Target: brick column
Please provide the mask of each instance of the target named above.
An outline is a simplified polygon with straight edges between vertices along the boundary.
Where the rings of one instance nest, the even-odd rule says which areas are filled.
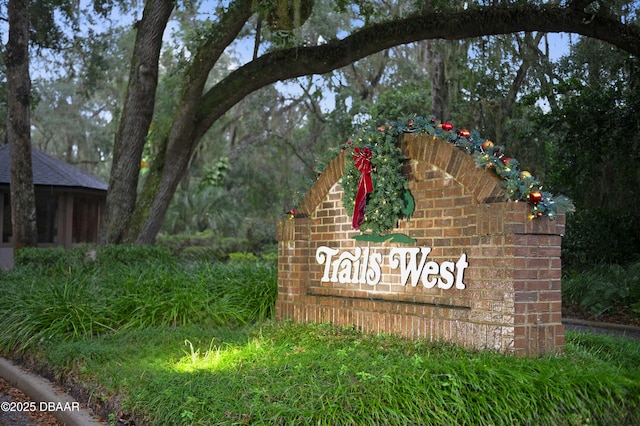
[[[306,218],[296,218],[288,220],[277,221],[278,259],[278,298],[276,304],[276,320],[294,317],[294,307],[300,296],[306,294],[309,281],[309,262],[310,220]]]
[[[505,221],[511,221],[513,261],[514,323],[514,354],[530,356],[564,352],[565,338],[564,327],[562,323],[561,280],[561,241],[565,227],[565,215],[559,215],[555,221],[547,218],[530,219],[530,206],[523,203],[508,203]]]

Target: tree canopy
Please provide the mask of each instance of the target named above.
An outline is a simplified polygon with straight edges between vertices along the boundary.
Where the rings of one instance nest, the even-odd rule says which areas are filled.
[[[132,191],[127,197],[120,186],[136,187],[139,160],[151,120],[151,111],[147,108],[145,117],[127,125],[129,118],[126,105],[130,102],[154,99],[149,85],[137,91],[136,86],[145,78],[147,69],[153,77],[158,72],[156,59],[147,64],[141,53],[134,53],[129,90],[115,152],[110,184],[111,188],[104,242],[119,242],[128,239],[143,243],[152,243],[160,228],[171,198],[184,174],[191,157],[201,139],[220,117],[247,95],[267,85],[300,76],[326,73],[390,47],[421,40],[434,39],[458,40],[473,37],[531,31],[575,33],[602,40],[637,56],[640,51],[640,28],[598,2],[573,1],[565,4],[526,2],[493,5],[471,4],[467,6],[420,4],[398,12],[395,16],[380,18],[366,12],[373,2],[337,3],[338,10],[349,10],[364,24],[351,30],[347,36],[332,38],[321,44],[302,41],[291,47],[281,47],[272,42],[269,51],[256,57],[207,88],[208,75],[225,50],[244,30],[254,32],[257,41],[260,37],[256,29],[246,28],[252,18],[260,20],[264,10],[273,10],[280,2],[262,2],[257,9],[255,1],[237,0],[220,7],[215,14],[217,19],[202,28],[199,41],[193,45],[190,58],[185,65],[182,90],[171,126],[158,142],[162,148],[153,160],[143,191],[137,199]],[[170,12],[165,3],[151,0],[146,3],[144,15],[138,26],[137,44],[142,52],[154,51],[154,59],[161,46],[160,40],[149,42],[147,34],[153,30],[163,30]],[[293,0],[290,5],[294,15],[303,2]],[[118,155],[119,147],[134,150],[126,155]]]
[[[532,118],[522,114],[523,88],[528,85],[559,111],[556,97],[547,95],[561,76],[551,65],[539,46],[548,33],[568,33],[599,40],[637,60],[640,52],[640,31],[637,2],[567,1],[528,1],[512,3],[439,1],[386,3],[373,0],[344,1],[272,0],[228,0],[215,2],[146,0],[141,16],[134,24],[135,35],[124,98],[109,114],[116,120],[106,217],[101,238],[102,244],[126,242],[153,243],[160,230],[174,195],[190,176],[190,168],[200,163],[199,180],[206,174],[201,162],[206,150],[215,159],[214,140],[225,138],[228,148],[215,162],[232,154],[231,163],[238,165],[249,159],[243,149],[248,141],[267,140],[275,157],[286,151],[296,156],[307,173],[312,166],[306,151],[329,136],[320,137],[312,128],[324,128],[335,136],[345,138],[360,106],[365,114],[391,112],[391,105],[419,104],[429,97],[431,111],[452,116],[463,114],[462,108],[475,111],[472,124],[488,126],[497,138],[518,147],[516,135],[524,135],[525,125],[514,131],[514,123],[533,123]],[[269,85],[298,78],[300,95],[294,99],[283,99],[281,92],[268,92]],[[329,113],[321,108],[321,91],[331,87],[335,96],[335,109]],[[388,84],[392,72],[405,83],[396,89],[397,96],[378,90]],[[223,185],[231,192],[242,177],[231,168]],[[232,49],[254,52],[239,63],[228,60]],[[305,111],[305,127],[290,125],[295,111]],[[470,73],[467,65],[486,67],[482,72]],[[258,171],[256,164],[247,163],[246,173]],[[173,43],[167,42],[169,27],[174,33]],[[379,104],[371,110],[366,106],[374,99]],[[292,139],[308,141],[294,146]],[[489,89],[492,80],[499,80],[494,88]],[[168,23],[173,18],[179,29]]]

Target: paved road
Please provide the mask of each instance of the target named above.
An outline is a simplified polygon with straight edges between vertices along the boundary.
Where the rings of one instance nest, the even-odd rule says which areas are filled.
[[[571,331],[589,333],[607,334],[622,337],[633,339],[640,339],[640,328],[636,327],[629,327],[613,325],[602,325],[598,323],[586,321],[577,321],[562,319],[566,330]]]
[[[105,426],[106,424],[95,417],[90,410],[80,404],[59,387],[47,380],[26,370],[6,359],[0,357],[0,398],[2,398],[0,414],[0,426],[8,425],[15,426],[61,426],[65,424],[69,426]]]

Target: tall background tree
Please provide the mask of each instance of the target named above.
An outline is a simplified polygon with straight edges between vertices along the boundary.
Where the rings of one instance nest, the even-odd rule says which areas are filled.
[[[31,120],[32,132],[32,145],[105,180],[109,180],[110,162],[117,119],[122,110],[121,102],[126,88],[129,61],[132,50],[133,31],[123,28],[115,28],[102,33],[90,32],[87,38],[77,38],[61,51],[46,58],[47,70],[55,70],[55,74],[41,72],[33,78],[33,91],[34,103]],[[44,58],[35,64],[43,63]]]
[[[562,143],[558,127],[541,121],[546,114],[560,111],[569,98],[563,94],[566,75],[550,55],[549,32],[573,33],[574,42],[586,37],[599,38],[623,57],[638,57],[637,4],[624,1],[615,6],[592,2],[489,4],[473,2],[411,2],[266,0],[149,2],[144,3],[144,10],[132,9],[132,23],[118,30],[113,22],[127,21],[120,16],[74,38],[73,48],[45,64],[62,75],[34,80],[36,106],[32,118],[34,143],[111,181],[103,244],[122,242],[153,243],[158,232],[213,231],[222,235],[263,235],[281,213],[294,205],[297,196],[317,174],[316,159],[348,137],[357,123],[373,118],[395,118],[402,115],[436,113],[437,118],[474,128],[505,146],[542,179],[547,177],[551,162],[562,163],[557,145]]]
[[[36,96],[32,89],[30,62],[45,57],[44,51],[59,52],[69,44],[69,39],[62,28],[67,28],[72,31],[78,31],[79,13],[78,4],[74,2],[41,0],[32,1],[10,0],[6,4],[6,21],[8,25],[8,40],[3,53],[4,71],[6,75],[6,108],[4,112],[6,129],[4,141],[10,145],[11,169],[10,195],[11,199],[12,237],[14,248],[37,246],[38,235],[31,155],[31,138],[32,128],[31,111],[33,106],[32,99]],[[104,14],[111,5],[98,0],[92,4],[96,12]],[[37,54],[30,55],[30,47]]]
[[[10,146],[11,166],[10,171],[11,178],[10,187],[13,244],[15,249],[26,247],[37,246],[37,233],[35,203],[31,157],[30,118],[31,98],[31,84],[29,66],[29,34],[30,30],[29,19],[29,0],[9,0],[8,7],[9,37],[6,47],[5,56],[7,83],[7,140]]]

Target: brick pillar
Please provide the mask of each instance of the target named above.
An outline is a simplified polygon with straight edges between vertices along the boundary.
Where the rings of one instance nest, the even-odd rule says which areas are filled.
[[[289,220],[282,220],[277,222],[278,257],[278,298],[276,304],[276,319],[294,318],[294,309],[300,295],[306,294],[309,281],[309,262],[310,220],[306,218],[296,218]]]
[[[513,279],[514,301],[514,351],[516,355],[532,356],[564,352],[565,338],[564,327],[562,323],[561,280],[561,241],[565,227],[565,215],[559,215],[555,221],[547,218],[529,219],[530,207],[523,203],[512,203],[505,217],[506,222],[512,220]]]

